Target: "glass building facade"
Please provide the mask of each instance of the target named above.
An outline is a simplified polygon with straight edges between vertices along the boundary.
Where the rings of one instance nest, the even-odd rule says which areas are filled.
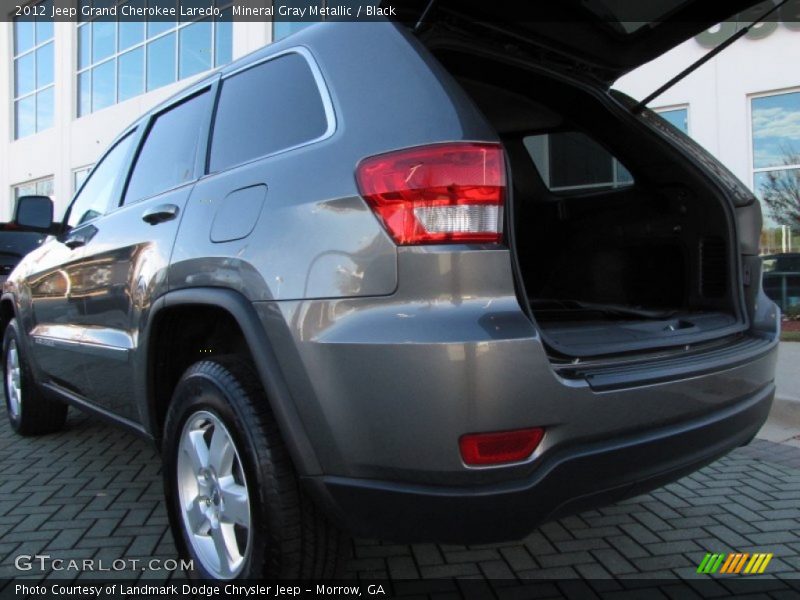
[[[48,18],[17,18],[13,23],[13,102],[14,110],[13,123],[15,140],[52,127],[54,118],[54,25]],[[31,6],[41,7],[48,15],[53,0],[46,0]]]
[[[83,116],[101,109],[230,62],[232,57],[232,29],[230,0],[216,2],[221,11],[219,17],[188,21],[135,21],[98,19],[79,23],[77,27],[77,117]],[[145,6],[145,0],[129,0],[115,3]],[[159,0],[157,4],[162,7],[171,3]],[[207,0],[202,5],[210,5]]]
[[[676,108],[659,110],[655,111],[663,118],[684,133],[689,134],[688,108],[684,107]]]
[[[750,98],[752,153],[752,184],[754,192],[761,199],[765,218],[761,242],[763,251],[768,254],[800,252],[800,89],[754,96]]]

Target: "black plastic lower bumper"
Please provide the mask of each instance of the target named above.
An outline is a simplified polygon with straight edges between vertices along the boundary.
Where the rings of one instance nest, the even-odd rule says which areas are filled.
[[[638,495],[684,476],[751,440],[767,418],[775,391],[774,384],[769,384],[755,395],[705,416],[625,437],[553,451],[541,459],[541,463],[529,479],[497,485],[474,487],[447,487],[335,477],[307,478],[310,490],[339,525],[358,536],[410,542],[485,543],[520,539],[546,520]]]

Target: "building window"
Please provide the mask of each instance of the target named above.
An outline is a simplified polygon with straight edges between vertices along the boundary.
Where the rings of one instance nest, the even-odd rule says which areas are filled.
[[[18,139],[52,127],[54,111],[54,33],[53,22],[49,20],[52,0],[45,0],[34,4],[43,7],[42,12],[48,16],[38,17],[24,17],[15,19],[13,23],[14,119],[14,137]]]
[[[523,137],[523,143],[545,184],[551,191],[577,193],[593,190],[612,189],[629,186],[634,183],[632,174],[607,150],[591,138],[581,132],[574,131],[534,135]]]
[[[91,165],[83,167],[76,169],[74,169],[72,173],[72,191],[73,195],[75,194],[86,179],[91,171],[92,167]]]
[[[216,0],[215,4],[221,11],[219,17],[176,22],[150,21],[125,21],[92,20],[77,24],[78,53],[77,58],[77,101],[79,117],[213,68],[230,62],[232,58],[232,0]],[[126,0],[108,3],[120,5],[126,4],[144,7],[146,0]],[[175,0],[149,0],[151,5],[176,6]],[[201,3],[204,8],[211,5],[210,1]]]
[[[35,195],[40,195],[47,196],[54,200],[54,180],[51,175],[50,177],[43,178],[18,184],[12,187],[12,199],[11,214],[14,214],[14,209],[17,199],[22,196]]]
[[[752,152],[753,190],[762,201],[765,217],[764,231],[762,235],[762,251],[769,253],[798,251],[800,247],[800,90],[775,94],[751,97]]]
[[[675,127],[685,134],[689,135],[688,111],[688,107],[680,107],[678,108],[673,108],[657,109],[654,111]]]

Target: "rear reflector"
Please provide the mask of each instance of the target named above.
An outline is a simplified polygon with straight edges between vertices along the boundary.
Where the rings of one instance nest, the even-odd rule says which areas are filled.
[[[499,243],[502,239],[503,206],[505,194],[505,169],[502,145],[490,143],[449,143],[402,150],[365,159],[358,164],[356,176],[360,191],[395,242],[400,245],[451,243]]]
[[[465,465],[476,466],[495,465],[522,461],[530,457],[542,439],[544,431],[541,427],[528,429],[502,432],[470,434],[463,435],[459,440],[460,454]]]

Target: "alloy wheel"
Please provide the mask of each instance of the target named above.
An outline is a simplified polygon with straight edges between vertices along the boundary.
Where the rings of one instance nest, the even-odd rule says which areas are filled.
[[[178,449],[177,471],[180,508],[188,540],[206,572],[219,579],[235,578],[242,570],[251,547],[251,509],[243,465],[232,437],[220,419],[209,411],[200,411],[191,415],[184,425]]]
[[[19,360],[19,355],[17,345],[15,339],[10,339],[8,346],[6,364],[6,392],[8,396],[8,405],[11,416],[16,419],[20,415],[22,396],[22,389],[21,370]]]

